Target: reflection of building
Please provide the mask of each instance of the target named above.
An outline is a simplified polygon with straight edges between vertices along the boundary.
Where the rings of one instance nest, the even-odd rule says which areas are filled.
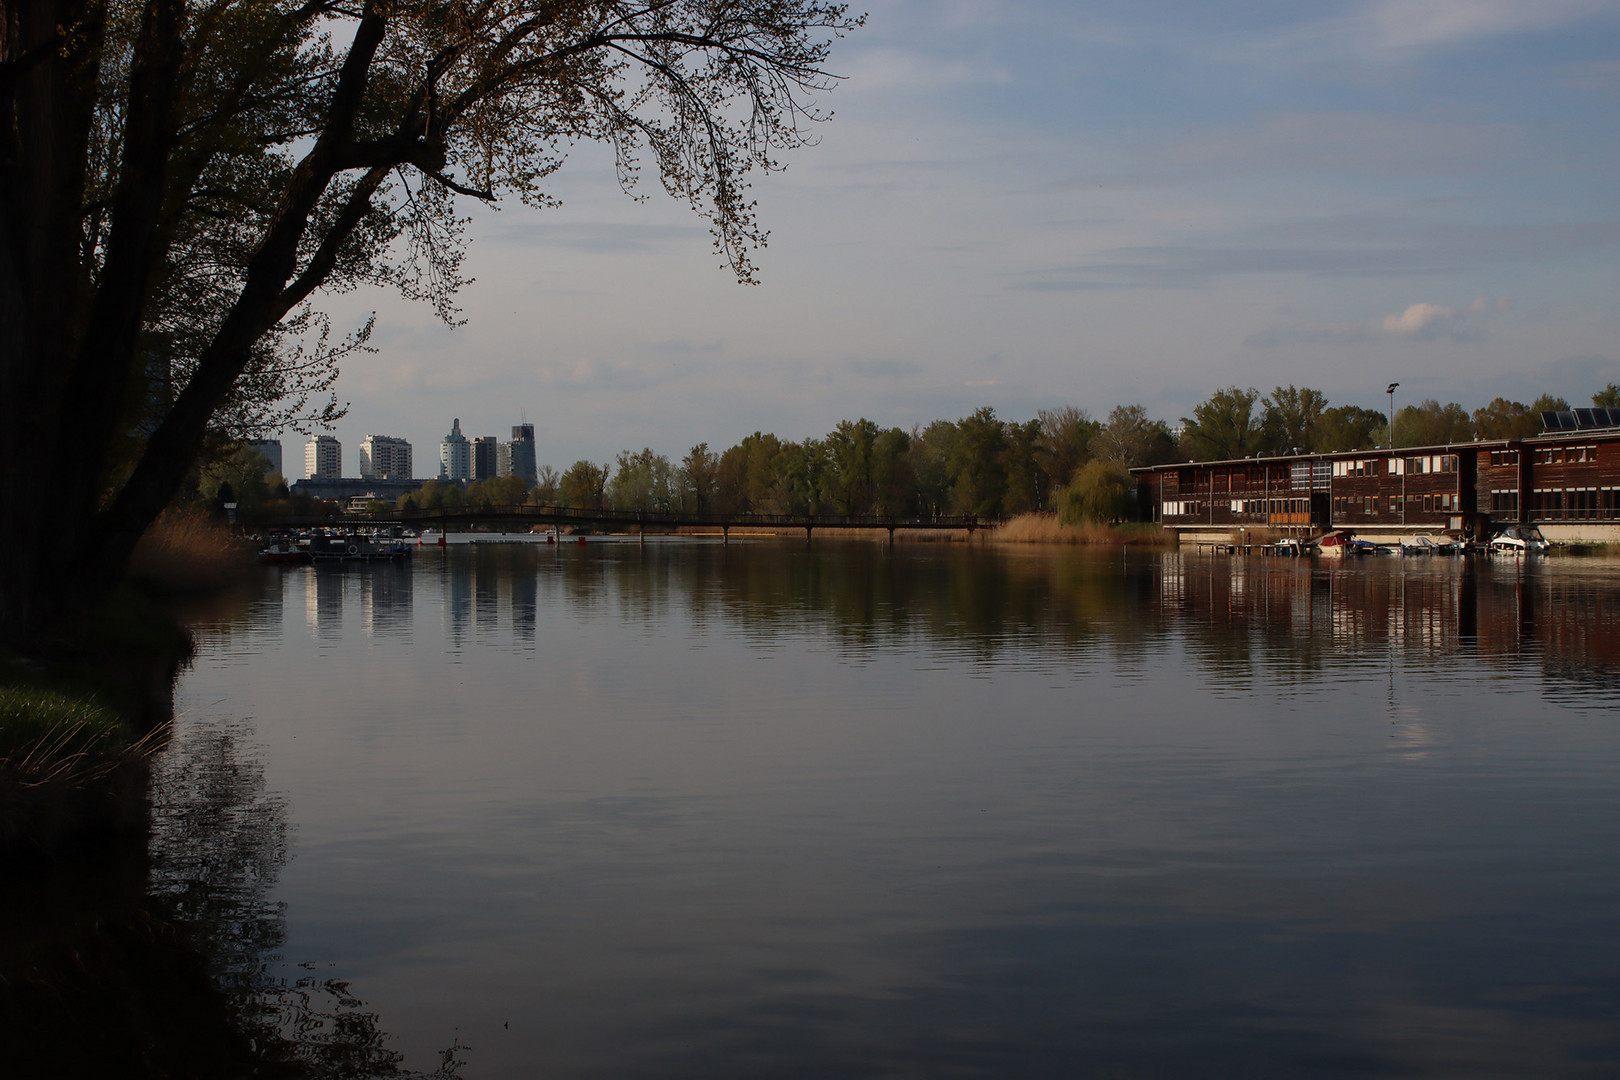
[[[472,477],[472,465],[470,443],[461,431],[458,417],[453,422],[452,430],[441,442],[440,456],[441,460],[440,478],[455,481],[469,481]]]
[[[333,436],[321,435],[308,440],[305,447],[305,471],[308,478],[333,479],[341,477],[341,443]]]
[[[1532,523],[1557,527],[1553,535],[1568,539],[1620,539],[1620,410],[1584,409],[1542,415],[1548,430],[1530,439],[1155,466],[1135,469],[1145,518],[1186,533],[1202,530],[1230,533],[1243,528],[1352,528],[1371,532],[1419,529],[1451,529],[1481,533],[1493,524]]]
[[[266,474],[275,473],[283,473],[282,460],[282,447],[280,441],[276,439],[255,439],[247,441],[248,447],[263,456],[268,463]]]
[[[498,441],[495,436],[479,436],[472,443],[472,479],[483,480],[497,477]]]
[[[412,448],[408,440],[389,436],[369,435],[361,442],[359,459],[360,477],[369,479],[409,480],[413,477]]]
[[[537,464],[535,448],[534,428],[533,424],[523,423],[512,427],[512,442],[501,444],[499,449],[498,474],[520,476],[532,482],[537,478]]]

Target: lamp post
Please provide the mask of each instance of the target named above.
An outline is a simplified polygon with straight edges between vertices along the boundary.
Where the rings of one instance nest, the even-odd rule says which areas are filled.
[[[1394,430],[1395,416],[1393,408],[1393,396],[1394,392],[1400,384],[1397,382],[1392,382],[1388,386],[1386,391],[1389,397],[1389,445],[1390,449],[1394,449]]]

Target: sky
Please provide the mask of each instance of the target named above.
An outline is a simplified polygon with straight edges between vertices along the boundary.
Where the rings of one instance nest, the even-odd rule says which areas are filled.
[[[859,417],[906,428],[991,407],[1010,421],[1071,404],[1102,420],[1115,405],[1138,404],[1172,425],[1220,387],[1313,386],[1341,404],[1386,410],[1393,381],[1396,409],[1429,398],[1475,408],[1500,395],[1527,403],[1545,391],[1580,406],[1620,372],[1620,4],[1611,0],[1132,0],[871,0],[866,26],[835,45],[828,68],[844,79],[817,103],[834,114],[781,173],[756,178],[752,191],[771,242],[757,257],[760,284],[740,285],[714,254],[704,222],[649,182],[645,202],[626,198],[598,149],[578,146],[547,188],[561,206],[474,211],[458,329],[383,293],[330,298],[340,328],[376,311],[375,352],[346,360],[336,393],[350,408],[333,432],[343,443],[344,475],[358,475],[358,443],[369,433],[409,438],[418,477],[437,474],[438,443],[457,417],[469,438],[535,424],[538,462],[558,468],[648,446],[676,461],[698,442],[722,451],[757,429],[798,441]],[[302,434],[282,433],[287,475],[302,476]]]

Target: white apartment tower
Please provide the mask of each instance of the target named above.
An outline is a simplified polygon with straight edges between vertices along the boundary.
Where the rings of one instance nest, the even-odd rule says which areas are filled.
[[[406,439],[382,435],[368,435],[360,444],[359,458],[360,476],[367,479],[408,480],[413,478],[412,451],[410,443]]]
[[[341,443],[334,436],[322,435],[310,439],[305,445],[305,470],[308,477],[314,479],[334,479],[341,478]]]
[[[455,481],[468,481],[472,479],[472,466],[471,445],[469,441],[461,432],[459,418],[454,419],[451,433],[442,439],[440,451],[441,463],[440,478]]]

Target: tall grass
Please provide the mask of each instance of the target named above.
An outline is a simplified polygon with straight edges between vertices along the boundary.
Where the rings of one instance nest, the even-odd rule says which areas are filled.
[[[1031,513],[1018,516],[981,535],[986,542],[997,543],[1158,546],[1173,547],[1176,542],[1174,534],[1153,523],[1122,523],[1118,524],[1088,523],[1064,526],[1053,513]]]
[[[191,512],[169,510],[159,517],[141,538],[132,556],[129,574],[171,593],[204,592],[226,588],[238,582],[252,566],[252,549],[215,522]]]
[[[50,783],[87,783],[116,767],[120,758],[141,743],[131,726],[108,707],[91,698],[75,696],[53,690],[12,686],[0,688],[0,770],[13,781],[27,787]]]

